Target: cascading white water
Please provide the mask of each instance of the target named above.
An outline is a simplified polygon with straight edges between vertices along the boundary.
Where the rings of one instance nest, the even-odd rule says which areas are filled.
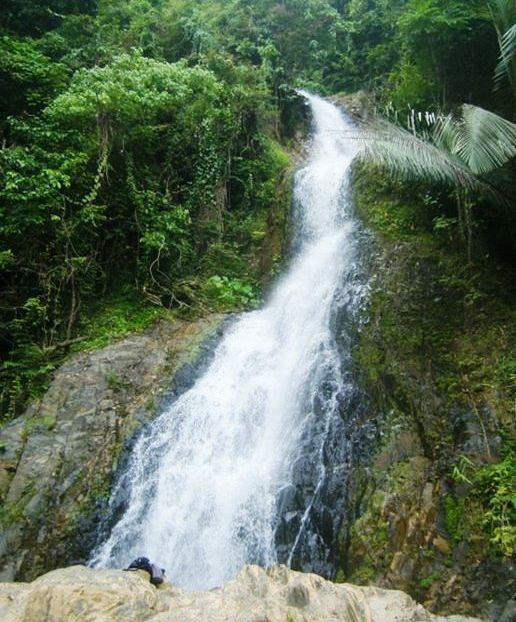
[[[294,464],[300,459],[307,430],[317,429],[317,442],[310,458],[314,462],[315,482],[311,491],[313,501],[324,476],[323,447],[330,421],[338,409],[338,399],[344,388],[340,357],[331,325],[332,312],[338,299],[346,296],[347,275],[354,267],[354,225],[346,190],[354,150],[344,137],[350,125],[336,107],[318,97],[304,93],[312,107],[315,129],[308,163],[295,177],[295,203],[296,255],[287,273],[277,284],[269,302],[263,309],[243,314],[224,335],[206,372],[150,425],[135,444],[127,472],[117,485],[128,487],[128,505],[105,543],[96,550],[91,563],[98,566],[122,566],[143,554],[167,569],[167,576],[177,584],[189,588],[211,588],[234,576],[244,563],[272,564],[277,561],[275,538],[279,495],[291,485]],[[303,531],[310,508],[309,499],[286,561],[290,561]],[[314,400],[323,400],[323,408],[314,409]]]

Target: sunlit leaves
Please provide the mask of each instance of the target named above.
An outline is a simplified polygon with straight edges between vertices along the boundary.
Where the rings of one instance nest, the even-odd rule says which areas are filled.
[[[121,124],[133,122],[146,123],[159,120],[162,114],[164,121],[167,116],[180,114],[185,102],[201,115],[221,92],[221,86],[212,74],[201,68],[188,68],[183,64],[169,64],[145,58],[139,54],[121,55],[109,66],[80,71],[76,74],[69,90],[54,101],[47,111],[49,118],[58,120],[65,125],[85,121],[95,123],[98,114],[104,114],[109,116],[110,121]]]

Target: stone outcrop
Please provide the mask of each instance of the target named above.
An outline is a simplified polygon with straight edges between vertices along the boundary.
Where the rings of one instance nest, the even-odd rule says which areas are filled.
[[[473,618],[459,616],[443,617],[432,615],[403,592],[372,587],[358,587],[347,584],[334,584],[316,575],[294,572],[282,566],[265,570],[256,566],[248,566],[242,569],[238,577],[221,588],[202,592],[186,592],[166,582],[157,589],[151,585],[145,571],[127,572],[119,570],[97,570],[77,566],[51,572],[28,584],[0,584],[0,619],[5,622],[285,622],[476,622]]]
[[[175,387],[183,389],[194,379],[193,371],[204,350],[202,346],[212,335],[214,339],[222,317],[215,316],[195,322],[160,321],[144,332],[132,335],[109,347],[75,355],[57,371],[49,389],[42,399],[32,404],[24,415],[6,425],[0,432],[0,502],[2,506],[0,540],[0,580],[31,579],[50,569],[83,560],[93,545],[99,512],[107,502],[112,478],[124,447],[139,427],[150,420]]]

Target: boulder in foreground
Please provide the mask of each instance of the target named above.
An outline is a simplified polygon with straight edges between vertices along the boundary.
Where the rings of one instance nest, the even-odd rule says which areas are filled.
[[[76,566],[51,572],[30,583],[0,583],[0,619],[5,622],[278,622],[480,622],[474,619],[460,616],[442,617],[432,615],[403,592],[372,587],[358,587],[347,584],[334,584],[316,575],[292,571],[283,566],[265,569],[255,566],[244,567],[236,579],[217,589],[209,591],[189,592],[176,588],[167,582],[158,588],[150,585],[146,571],[126,572],[119,570],[101,570]]]

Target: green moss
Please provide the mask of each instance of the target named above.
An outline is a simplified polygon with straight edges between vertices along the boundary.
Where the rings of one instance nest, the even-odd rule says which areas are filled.
[[[130,292],[129,295],[105,299],[95,307],[84,318],[78,331],[86,338],[74,345],[71,350],[76,351],[91,350],[103,347],[133,332],[138,332],[147,328],[159,318],[170,318],[174,315],[162,307],[147,304]]]
[[[33,497],[36,491],[36,483],[30,483],[24,487],[19,499],[15,501],[4,501],[0,506],[0,525],[7,528],[14,523],[21,522],[27,520],[26,513],[26,507],[31,498]]]
[[[405,492],[407,488],[411,488],[418,474],[412,467],[411,463],[408,461],[395,463],[391,468],[389,474],[389,489],[395,492]]]
[[[114,392],[120,391],[127,387],[127,381],[122,378],[114,372],[110,371],[106,373],[107,386]]]
[[[391,555],[389,548],[388,523],[379,516],[379,509],[375,509],[374,504],[369,511],[356,521],[352,528],[351,535],[352,547],[349,554],[349,581],[359,584],[368,584],[374,582],[387,560]],[[342,568],[340,569],[342,579],[346,576]]]
[[[431,587],[438,579],[439,581],[439,575],[437,574],[432,574],[428,576],[423,578],[419,580],[419,586],[423,589],[427,589]]]
[[[366,561],[358,567],[353,570],[351,577],[351,581],[359,585],[367,585],[375,582],[378,574],[379,569],[372,565],[368,565]]]
[[[449,494],[444,499],[444,517],[445,527],[450,537],[455,543],[459,543],[464,537],[465,531],[464,527],[465,517],[465,503],[464,499],[457,500]]]
[[[40,425],[44,426],[48,431],[53,430],[57,422],[57,417],[55,416],[47,415],[45,416],[44,416],[39,419]]]
[[[0,525],[7,527],[14,523],[21,522],[25,517],[25,505],[23,502],[11,503],[13,502],[4,501],[1,506],[0,511]]]
[[[80,531],[80,526],[84,521],[92,518],[95,514],[99,505],[105,503],[109,500],[111,489],[111,475],[100,473],[88,473],[82,470],[78,475],[74,483],[72,492],[76,498],[75,502],[72,506],[61,519],[60,534],[69,536],[74,539]]]
[[[154,395],[150,395],[152,396],[149,396],[145,403],[145,410],[151,414],[151,416],[155,416],[157,413],[157,407],[156,398]]]

